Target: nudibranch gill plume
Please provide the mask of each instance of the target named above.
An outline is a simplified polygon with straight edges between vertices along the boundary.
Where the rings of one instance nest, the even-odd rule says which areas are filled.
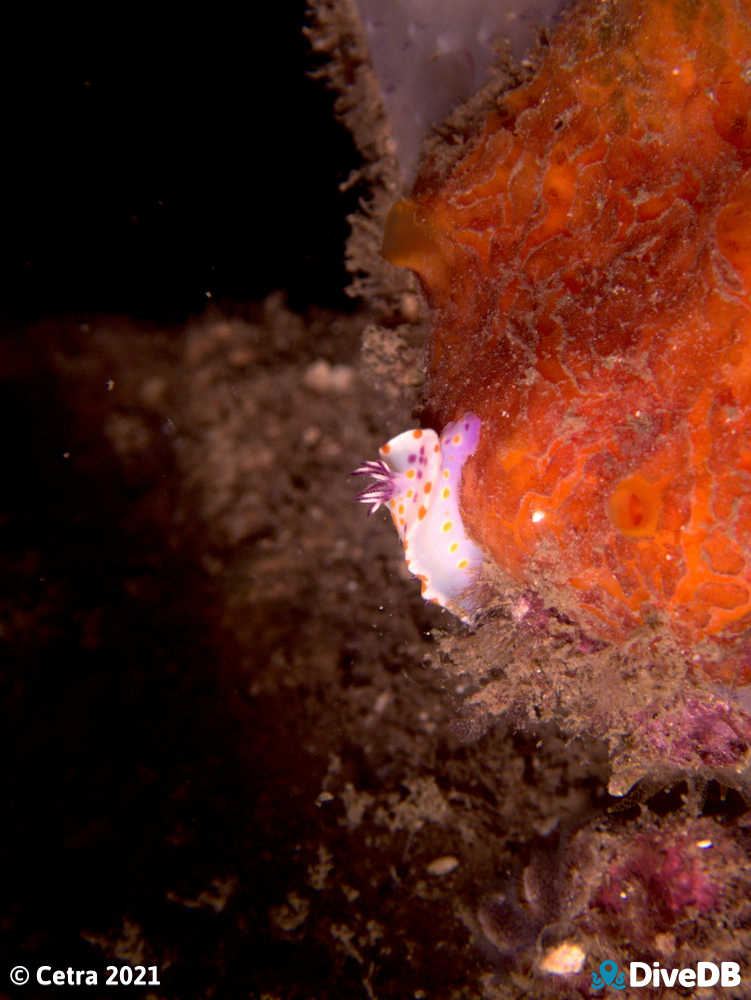
[[[467,459],[476,450],[481,424],[475,415],[469,413],[445,427],[440,437],[433,430],[413,429],[398,435],[380,448],[380,460],[363,463],[354,473],[372,477],[373,484],[357,496],[359,500],[370,505],[370,514],[384,504],[389,510],[403,546],[408,569],[421,581],[422,596],[427,600],[448,608],[464,620],[470,620],[473,609],[472,585],[476,573],[483,560],[482,552],[468,537],[464,529],[459,504],[463,467]]]
[[[460,502],[467,537],[517,585],[539,592],[596,636],[619,641],[640,628],[662,627],[695,656],[719,663],[718,650],[745,644],[751,622],[751,13],[748,0],[584,0],[563,17],[532,81],[504,95],[457,157],[425,162],[411,196],[395,204],[388,218],[383,247],[385,258],[418,274],[432,312],[426,415],[439,428],[472,412],[482,424],[477,447],[464,466]]]

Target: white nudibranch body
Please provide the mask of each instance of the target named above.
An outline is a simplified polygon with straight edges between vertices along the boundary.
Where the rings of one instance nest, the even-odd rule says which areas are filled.
[[[404,548],[405,559],[410,572],[420,579],[424,598],[447,608],[467,622],[471,619],[473,608],[468,592],[483,560],[482,550],[467,536],[461,516],[459,504],[463,465],[476,449],[481,428],[481,420],[473,414],[468,414],[446,426],[440,436],[433,430],[415,429],[400,434],[381,447],[379,461],[363,463],[354,474],[370,476],[376,481],[356,498],[371,505],[371,514],[384,504],[388,507]]]

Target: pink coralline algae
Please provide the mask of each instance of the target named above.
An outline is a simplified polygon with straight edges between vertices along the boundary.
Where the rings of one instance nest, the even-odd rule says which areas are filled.
[[[636,719],[635,737],[641,742],[648,744],[666,763],[681,766],[701,763],[713,767],[729,767],[740,768],[745,766],[751,741],[751,718],[724,700],[704,701],[692,697],[685,705],[669,710],[655,710],[653,715],[643,711]]]
[[[721,888],[712,876],[714,857],[711,852],[722,851],[722,846],[716,843],[716,827],[712,827],[712,836],[707,835],[699,821],[680,832],[673,831],[661,838],[642,836],[631,842],[626,859],[617,859],[610,868],[603,884],[593,900],[594,907],[611,916],[616,922],[629,925],[629,935],[638,937],[647,929],[667,929],[676,923],[708,912],[717,904]]]

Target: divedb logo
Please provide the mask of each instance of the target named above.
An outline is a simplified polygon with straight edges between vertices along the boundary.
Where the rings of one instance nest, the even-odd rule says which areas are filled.
[[[636,961],[629,964],[627,984],[625,972],[620,971],[617,963],[611,960],[605,960],[600,964],[599,971],[592,971],[592,989],[597,990],[607,987],[617,990],[622,990],[628,985],[634,988],[651,986],[680,987],[709,987],[718,985],[722,988],[736,987],[741,984],[740,965],[734,962],[726,961],[718,964],[710,961],[700,961],[693,967],[663,969],[658,962],[649,963]]]

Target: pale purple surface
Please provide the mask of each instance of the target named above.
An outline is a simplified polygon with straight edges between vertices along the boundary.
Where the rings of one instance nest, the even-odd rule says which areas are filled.
[[[508,38],[514,57],[521,59],[536,39],[536,28],[551,25],[565,0],[402,0],[356,0],[396,144],[403,179],[407,185],[414,179],[420,146],[430,128],[444,119],[460,103],[468,98],[484,84],[493,56],[492,43],[499,37]]]

